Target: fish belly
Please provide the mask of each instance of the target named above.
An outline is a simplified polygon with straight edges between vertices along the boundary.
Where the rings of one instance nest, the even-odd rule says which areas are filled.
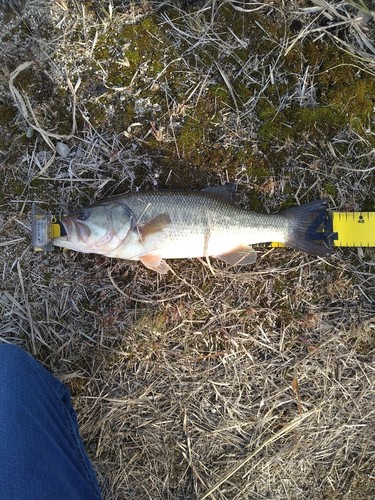
[[[136,234],[122,248],[118,248],[115,253],[110,254],[111,257],[117,257],[129,260],[139,260],[142,256],[149,255],[159,255],[164,259],[174,259],[216,256],[232,252],[236,250],[253,244],[271,241],[283,241],[284,235],[279,231],[270,230],[248,229],[248,230],[240,228],[228,231],[228,228],[186,228],[182,230],[178,227],[171,227],[157,233],[150,235],[143,240]]]

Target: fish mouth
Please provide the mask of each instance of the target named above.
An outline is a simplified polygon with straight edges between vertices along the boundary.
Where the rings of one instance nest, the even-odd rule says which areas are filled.
[[[73,225],[73,222],[70,216],[63,216],[61,220],[62,226],[64,227],[66,234],[66,239],[69,240]]]
[[[84,224],[70,216],[68,215],[61,218],[61,224],[65,230],[65,234],[57,237],[52,240],[53,245],[65,248],[76,249],[77,245],[85,244],[90,236],[91,232],[89,228]]]
[[[60,220],[61,230],[62,234],[52,239],[52,245],[64,248],[69,248],[70,246],[70,238],[69,238],[71,230],[71,225],[70,221],[66,221],[67,217],[62,217],[61,222]]]

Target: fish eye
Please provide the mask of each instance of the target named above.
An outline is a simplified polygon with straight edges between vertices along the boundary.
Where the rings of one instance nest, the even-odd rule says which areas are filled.
[[[80,210],[77,215],[77,219],[83,221],[87,220],[89,215],[88,214],[88,213],[83,210]]]

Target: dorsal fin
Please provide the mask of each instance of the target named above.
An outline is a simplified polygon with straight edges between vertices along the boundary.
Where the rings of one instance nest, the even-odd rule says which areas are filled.
[[[223,185],[212,186],[205,188],[202,191],[206,193],[211,194],[218,197],[223,199],[228,202],[233,202],[234,196],[236,189],[236,185],[233,183],[227,183]]]

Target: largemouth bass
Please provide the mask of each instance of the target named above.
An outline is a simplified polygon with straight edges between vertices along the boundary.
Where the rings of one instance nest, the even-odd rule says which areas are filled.
[[[250,245],[275,241],[316,256],[328,256],[331,252],[328,235],[324,233],[316,233],[316,229],[326,216],[327,204],[324,200],[315,201],[289,209],[275,215],[259,214],[235,206],[228,198],[233,188],[229,185],[206,189],[201,192],[159,192],[131,193],[102,200],[87,207],[76,210],[63,217],[62,221],[67,234],[53,239],[54,245],[85,253],[92,253],[135,261],[140,261],[148,268],[164,275],[170,268],[164,259],[215,257],[220,258],[231,265],[247,265],[255,262],[257,253]]]

